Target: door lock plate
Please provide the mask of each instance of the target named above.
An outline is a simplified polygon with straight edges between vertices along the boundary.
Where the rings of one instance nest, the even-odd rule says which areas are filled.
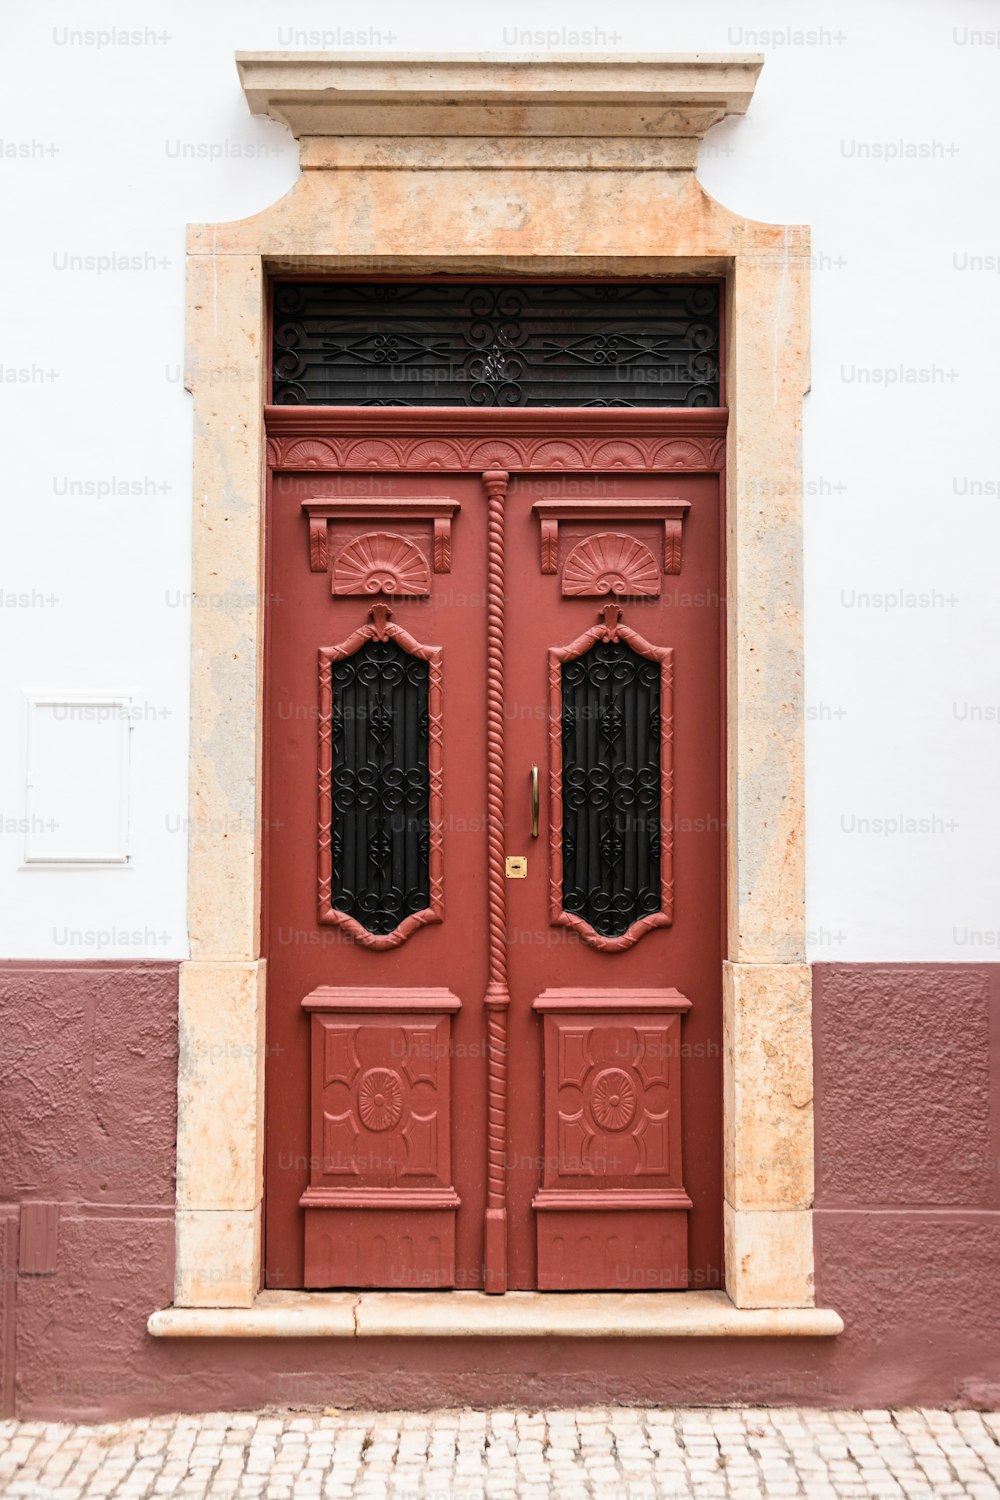
[[[527,874],[527,856],[505,856],[505,874],[507,879],[516,879],[525,878]]]

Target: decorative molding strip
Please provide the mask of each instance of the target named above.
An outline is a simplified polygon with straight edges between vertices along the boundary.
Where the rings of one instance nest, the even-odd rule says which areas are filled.
[[[419,409],[393,409],[393,437],[386,438],[384,408],[267,407],[268,461],[273,470],[302,472],[351,470],[480,471],[495,466],[511,472],[674,471],[720,471],[725,465],[727,408],[614,411],[588,410],[584,425],[579,415],[546,410],[511,412],[457,408],[435,416]],[[361,501],[343,499],[341,506],[354,506],[359,514],[378,516],[376,509],[360,510]],[[424,423],[412,422],[413,414],[426,417]],[[484,439],[484,427],[495,435]],[[400,502],[383,499],[385,507]]]
[[[428,171],[458,170],[473,171],[576,170],[633,171],[694,171],[697,159],[697,139],[657,136],[644,140],[635,137],[580,140],[562,138],[456,137],[365,136],[361,137],[302,137],[300,148],[301,169]],[[396,121],[407,117],[397,113]]]
[[[503,469],[488,469],[482,476],[488,498],[487,625],[487,810],[488,838],[488,984],[484,1002],[488,1025],[487,1088],[487,1201],[485,1221],[484,1290],[494,1295],[506,1291],[507,1086],[508,1016],[510,1000],[508,985],[504,814],[505,810],[505,505],[509,475]]]
[[[344,1011],[414,1011],[453,1012],[461,1009],[461,1000],[446,988],[421,987],[385,987],[371,988],[320,986],[309,993],[301,1002],[302,1009],[308,1012],[317,1011],[335,1012]]]
[[[684,1013],[691,1009],[692,1001],[674,988],[653,989],[637,988],[624,988],[612,989],[556,987],[542,991],[532,1004],[532,1010],[542,1013],[566,1011],[575,1012],[621,1010],[629,1012]]]
[[[417,408],[401,407],[391,409],[391,431],[401,436],[445,436],[463,440],[484,440],[484,433],[510,440],[541,438],[609,439],[617,437],[689,440],[725,437],[730,415],[727,407],[657,408],[589,408],[585,410],[557,408]],[[266,430],[271,437],[324,437],[387,440],[386,408],[372,407],[273,405],[264,407]]]
[[[558,55],[533,59],[490,56],[278,53],[237,53],[237,66],[250,111],[283,122],[302,143],[303,169],[334,167],[420,169],[543,168],[550,170],[694,170],[698,142],[714,123],[748,108],[763,60],[759,55]]]
[[[330,521],[355,520],[370,522],[378,520],[415,521],[429,520],[433,522],[433,567],[436,574],[450,571],[452,521],[461,504],[446,497],[331,497],[302,502],[302,508],[309,518],[309,550],[311,571],[324,573],[329,565],[328,530]],[[299,443],[291,446],[306,450],[311,458],[315,444]],[[365,592],[365,590],[338,589],[334,579],[334,593]],[[291,467],[328,467],[312,462],[301,465],[296,462]]]

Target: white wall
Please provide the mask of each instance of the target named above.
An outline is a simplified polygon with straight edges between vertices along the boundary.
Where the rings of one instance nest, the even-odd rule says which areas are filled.
[[[1000,943],[1000,695],[996,351],[1000,217],[996,171],[1000,85],[1000,13],[985,3],[809,5],[621,0],[609,7],[507,2],[498,17],[485,7],[378,0],[356,8],[282,0],[174,0],[174,4],[34,4],[4,18],[6,81],[0,104],[6,268],[3,284],[4,539],[0,548],[0,895],[1,951],[10,957],[178,957],[187,951],[184,916],[189,550],[190,401],[180,385],[184,224],[244,217],[275,200],[296,177],[296,146],[281,128],[248,116],[231,55],[246,50],[765,52],[768,58],[748,117],[716,128],[703,147],[701,179],[715,198],[755,219],[812,224],[815,253],[813,391],[807,403],[807,650],[810,957],[819,960],[995,959]],[[131,862],[127,868],[23,870],[25,693],[125,694],[133,698]],[[136,269],[68,269],[69,257],[137,256]],[[118,29],[139,35],[140,43],[72,36]],[[993,258],[989,271],[968,268],[972,256]]]

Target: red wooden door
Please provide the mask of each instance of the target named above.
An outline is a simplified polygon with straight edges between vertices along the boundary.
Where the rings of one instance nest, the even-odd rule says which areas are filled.
[[[717,472],[515,471],[462,465],[443,472],[378,468],[296,473],[286,449],[270,482],[266,743],[268,1031],[266,1090],[266,1283],[272,1287],[661,1288],[721,1285],[722,636],[720,483]]]

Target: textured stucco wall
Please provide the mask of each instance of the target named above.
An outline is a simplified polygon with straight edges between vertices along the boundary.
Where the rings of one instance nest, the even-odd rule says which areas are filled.
[[[815,978],[818,1182],[816,1224],[819,1302],[842,1313],[847,1328],[836,1340],[483,1340],[285,1341],[153,1340],[144,1332],[147,1313],[171,1301],[177,971],[175,965],[0,965],[0,1029],[4,1058],[0,1108],[0,1346],[4,1411],[27,1417],[79,1418],[266,1404],[582,1403],[614,1400],[839,1405],[1000,1403],[1000,1313],[992,1290],[1000,1251],[1000,1049],[989,1070],[985,1028],[1000,1026],[1000,966],[819,966]],[[16,1274],[19,1206],[29,1199],[61,1203],[57,1268],[51,1276]]]

